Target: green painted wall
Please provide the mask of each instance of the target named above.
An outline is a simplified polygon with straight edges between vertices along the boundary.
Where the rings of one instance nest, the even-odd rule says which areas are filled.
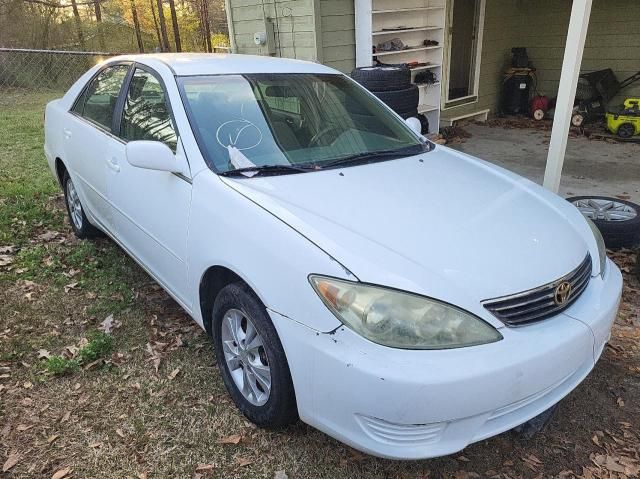
[[[237,53],[250,54],[266,54],[265,48],[256,46],[254,42],[254,33],[265,30],[265,16],[274,20],[276,56],[309,60],[317,60],[317,52],[315,28],[314,0],[295,0],[283,1],[265,0],[263,4],[262,0],[228,0],[229,16],[232,21],[233,40]]]
[[[554,98],[557,91],[571,5],[571,0],[487,0],[478,99],[475,103],[445,110],[442,117],[452,117],[488,108],[495,112],[498,107],[503,71],[509,64],[511,46],[523,46],[528,48],[530,59],[538,70],[539,91]],[[278,2],[265,0],[264,6],[267,16],[275,17],[277,5],[280,45],[277,55],[316,60],[341,71],[349,72],[355,65],[354,0],[297,0]],[[640,69],[640,0],[594,0],[582,67],[584,72],[611,67],[620,80]],[[263,3],[259,0],[228,0],[230,4],[238,53],[260,53],[253,43],[253,32],[263,29]],[[623,96],[640,96],[640,82],[613,101],[621,102]],[[282,16],[290,12],[292,16]]]
[[[594,0],[582,64],[582,71],[591,71],[612,67],[619,81],[640,70],[640,0]],[[538,69],[539,91],[554,97],[557,92],[571,6],[571,1],[538,0],[531,3],[522,2],[520,10],[528,19],[518,41],[528,48],[530,58]],[[613,101],[621,102],[623,96],[640,96],[640,83],[636,83]]]
[[[317,0],[320,6],[320,25],[322,56],[322,62],[326,65],[344,72],[348,73],[355,67],[355,31],[354,0]]]

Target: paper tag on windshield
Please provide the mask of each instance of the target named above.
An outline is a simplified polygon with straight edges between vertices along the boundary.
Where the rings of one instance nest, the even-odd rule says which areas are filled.
[[[257,166],[252,162],[239,150],[235,146],[228,145],[227,147],[231,164],[237,169],[244,168],[249,168]],[[248,171],[242,173],[244,176],[251,177],[258,173],[255,171]]]

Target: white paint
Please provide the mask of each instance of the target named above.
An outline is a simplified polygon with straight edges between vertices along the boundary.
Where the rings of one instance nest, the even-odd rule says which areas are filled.
[[[147,55],[125,57],[154,68],[164,80],[179,137],[175,160],[185,167],[185,176],[133,167],[124,159],[126,143],[68,112],[73,102],[97,67],[77,82],[63,98],[46,105],[45,153],[55,175],[55,158],[63,158],[90,220],[115,240],[159,282],[199,324],[203,325],[199,288],[203,273],[211,266],[224,266],[245,280],[266,306],[287,355],[301,419],[360,450],[383,457],[417,459],[454,453],[473,442],[498,434],[532,418],[564,397],[589,373],[601,352],[617,310],[622,284],[620,272],[611,262],[601,278],[596,241],[585,219],[572,205],[543,188],[494,165],[440,146],[420,155],[377,163],[298,174],[247,178],[218,176],[204,163],[179,96],[174,71],[191,74],[248,71],[247,57],[221,56],[214,62],[192,55]],[[370,283],[418,294],[457,306],[498,329],[504,338],[492,344],[448,350],[401,350],[374,344],[347,328],[327,309],[307,281],[310,273]],[[481,305],[482,300],[545,285],[574,269],[589,252],[594,260],[593,278],[584,293],[566,312],[542,322],[519,328],[507,328]],[[310,63],[258,58],[252,72],[339,72]],[[103,177],[107,185],[98,194],[105,204],[106,214],[97,213],[88,199]],[[78,124],[89,126],[95,135],[65,135]],[[115,156],[122,169],[107,172],[104,159]]]
[[[372,48],[373,44],[372,39],[372,0],[354,0],[355,14],[355,31],[356,53],[356,67],[364,67],[372,65]]]
[[[574,101],[588,27],[592,3],[592,0],[573,0],[572,10],[569,25],[555,111],[543,185],[552,191],[557,193],[559,189]]]

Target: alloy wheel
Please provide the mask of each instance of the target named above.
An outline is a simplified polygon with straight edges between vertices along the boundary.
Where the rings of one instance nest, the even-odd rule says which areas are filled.
[[[76,190],[72,181],[69,179],[66,184],[67,193],[66,197],[70,215],[72,221],[77,230],[81,230],[83,225],[82,208],[80,200]]]
[[[632,207],[626,204],[610,199],[604,199],[588,198],[574,201],[573,204],[581,211],[583,215],[592,220],[617,221],[627,221],[637,217],[637,211]]]
[[[271,372],[262,337],[249,317],[243,312],[237,309],[230,309],[223,317],[221,332],[222,347],[225,360],[230,374],[236,386],[246,400],[256,406],[262,406],[268,401],[271,390]]]

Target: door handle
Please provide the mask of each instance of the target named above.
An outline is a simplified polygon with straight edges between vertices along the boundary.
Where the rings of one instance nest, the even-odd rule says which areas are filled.
[[[63,134],[65,139],[70,139],[72,137],[72,133],[70,129],[64,128],[63,130]]]
[[[120,171],[120,167],[116,158],[114,157],[110,158],[112,159],[107,159],[107,163],[110,169],[114,171],[114,172],[118,172]]]

